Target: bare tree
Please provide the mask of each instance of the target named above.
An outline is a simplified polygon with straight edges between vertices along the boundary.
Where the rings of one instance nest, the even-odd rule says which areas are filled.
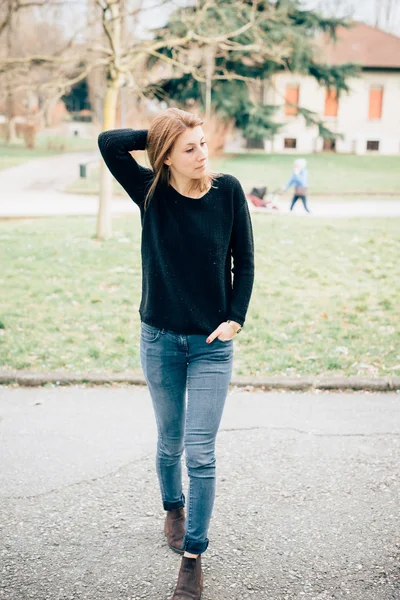
[[[21,2],[17,0],[4,0],[7,4],[7,11],[0,12],[0,88],[6,100],[6,114],[8,118],[8,125],[12,130],[13,118],[22,115],[33,122],[41,121],[51,104],[65,92],[65,85],[57,85],[58,81],[72,80],[79,68],[81,57],[79,51],[72,51],[73,41],[66,38],[62,16],[63,5],[55,0],[48,0],[40,2]]]
[[[400,31],[400,0],[372,0],[360,2],[359,0],[302,0],[302,4],[308,7],[315,7],[324,14],[331,15],[351,17],[365,22],[389,32],[399,35]]]
[[[390,30],[393,23],[397,17],[400,4],[399,0],[375,0],[375,24],[376,26],[386,30]]]
[[[49,77],[40,83],[41,93],[49,100],[61,96],[76,83],[96,74],[97,80],[103,84],[104,94],[102,109],[102,129],[115,128],[117,103],[120,92],[126,86],[139,97],[146,86],[175,72],[190,73],[195,79],[206,84],[207,94],[207,114],[211,109],[211,86],[213,80],[238,78],[251,81],[251,77],[236,74],[224,69],[215,74],[213,65],[216,57],[229,50],[240,62],[242,53],[251,51],[254,56],[266,56],[279,62],[284,51],[285,42],[278,44],[266,39],[258,25],[259,19],[276,19],[276,10],[256,12],[260,0],[238,0],[235,4],[235,26],[226,16],[226,10],[232,11],[232,6],[223,5],[219,0],[204,0],[190,9],[181,11],[179,31],[174,33],[168,32],[160,39],[139,35],[137,29],[138,19],[146,10],[171,6],[171,0],[157,0],[152,6],[139,0],[87,0],[87,19],[84,25],[76,30],[66,43],[60,44],[51,52],[29,52],[23,56],[14,55],[0,57],[0,73],[16,73],[25,78],[26,84],[18,85],[19,89],[27,89],[32,84],[30,72],[37,67],[48,69]],[[102,161],[100,179],[100,194],[96,236],[107,239],[111,234],[111,217],[112,177]],[[39,7],[46,8],[63,5],[61,0],[38,0]],[[156,63],[153,69],[146,67],[149,57],[153,57]],[[217,17],[210,23],[210,8]],[[23,0],[8,0],[12,5]],[[68,0],[69,8],[73,0]]]

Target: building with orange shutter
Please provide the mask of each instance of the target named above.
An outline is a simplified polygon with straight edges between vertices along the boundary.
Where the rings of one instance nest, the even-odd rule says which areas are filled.
[[[362,69],[360,76],[349,80],[350,94],[342,93],[338,99],[335,92],[320,87],[314,78],[288,73],[280,73],[275,75],[273,80],[265,82],[263,93],[264,104],[276,104],[280,106],[276,114],[276,120],[285,124],[281,131],[271,140],[265,141],[265,150],[269,152],[279,152],[308,153],[326,151],[361,154],[369,153],[392,154],[400,154],[400,38],[362,23],[355,23],[351,29],[339,28],[337,43],[324,43],[321,48],[322,57],[321,61],[334,65],[349,63],[359,64]],[[298,115],[297,104],[316,113],[332,131],[343,134],[343,139],[336,139],[333,143],[319,138],[317,128],[307,128],[302,116]]]

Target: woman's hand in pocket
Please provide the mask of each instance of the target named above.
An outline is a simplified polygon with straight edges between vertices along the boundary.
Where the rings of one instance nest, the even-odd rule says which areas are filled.
[[[207,338],[206,343],[212,343],[217,337],[221,341],[230,341],[236,334],[233,326],[226,322],[222,322]]]

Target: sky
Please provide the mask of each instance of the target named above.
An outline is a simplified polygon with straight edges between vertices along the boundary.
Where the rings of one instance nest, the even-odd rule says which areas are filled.
[[[380,19],[379,26],[383,29],[400,36],[400,0],[303,0],[302,4],[306,7],[313,9],[317,8],[331,15],[342,16],[351,16],[356,20],[360,20],[372,25],[376,25],[376,18],[377,6],[381,7],[379,15]],[[392,5],[392,12],[389,26],[386,24],[385,15],[385,10],[388,3]]]
[[[378,4],[381,8],[380,17],[380,27],[400,36],[400,0],[302,0],[302,4],[305,8],[318,9],[332,16],[350,16],[356,20],[364,21],[371,25],[375,25],[376,21],[376,8]],[[163,25],[168,15],[168,8],[147,10],[143,16],[142,27],[154,27]],[[385,7],[389,1],[393,7],[389,26],[386,26],[385,19]],[[159,0],[145,0],[145,6],[150,6]],[[175,6],[181,5],[185,5],[185,0],[175,0]]]
[[[351,16],[357,20],[361,20],[371,25],[375,25],[377,3],[382,7],[380,27],[400,36],[400,0],[302,0],[302,5],[307,8],[318,9],[328,15],[343,16]],[[140,31],[143,36],[151,28],[161,27],[167,20],[169,13],[179,6],[191,3],[191,0],[172,0],[165,6],[151,9],[152,6],[159,4],[160,0],[127,0],[128,3],[139,5],[140,3],[147,9],[142,12],[140,23]],[[87,0],[69,0],[74,10],[67,11],[67,15],[63,10],[63,18],[64,26],[68,27],[72,27],[76,26],[76,9],[78,5],[83,18],[86,12]],[[394,6],[389,26],[385,28],[384,17],[384,8],[389,1]],[[72,20],[68,24],[68,13]]]
[[[371,25],[375,25],[377,4],[381,5],[381,17],[380,26],[385,29],[384,16],[385,7],[388,2],[393,4],[391,23],[387,29],[400,36],[400,0],[303,0],[302,5],[307,8],[318,9],[328,14],[338,16],[351,16],[355,19],[364,21]],[[143,21],[143,26],[161,26],[164,22],[168,14],[168,9],[158,9],[146,11]],[[144,5],[148,6],[158,1],[156,0],[146,0]],[[185,0],[176,0],[175,5],[185,5]]]

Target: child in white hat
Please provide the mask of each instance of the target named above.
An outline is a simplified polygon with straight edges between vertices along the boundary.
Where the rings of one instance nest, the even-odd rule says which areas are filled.
[[[293,186],[294,186],[294,194],[290,209],[291,212],[298,199],[301,199],[306,212],[311,213],[307,205],[308,183],[308,178],[307,161],[303,158],[299,158],[294,161],[293,172],[289,181],[283,189],[286,190]]]

